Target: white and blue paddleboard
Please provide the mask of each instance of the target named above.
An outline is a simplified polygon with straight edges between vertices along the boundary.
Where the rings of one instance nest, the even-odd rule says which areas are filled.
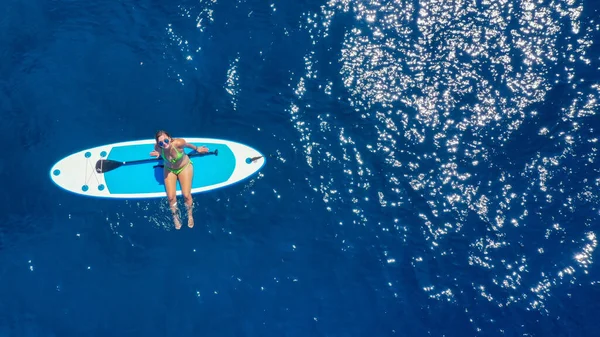
[[[155,139],[148,139],[110,144],[81,151],[70,155],[57,162],[50,170],[50,176],[55,184],[68,191],[87,196],[115,198],[143,198],[166,197],[162,158],[155,159],[149,155],[154,149]],[[265,159],[261,153],[246,145],[231,141],[206,138],[193,138],[182,137],[189,143],[199,146],[206,146],[209,150],[208,154],[199,155],[194,151],[187,152],[194,165],[194,174],[191,193],[195,193],[207,191],[227,186],[243,180],[257,173],[265,163]],[[178,183],[177,196],[182,194]]]

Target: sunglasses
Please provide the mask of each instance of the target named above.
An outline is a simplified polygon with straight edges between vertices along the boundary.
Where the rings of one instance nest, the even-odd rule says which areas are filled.
[[[160,141],[158,142],[159,146],[163,147],[168,144],[170,143],[168,142],[170,142],[168,138],[165,138],[164,141]]]

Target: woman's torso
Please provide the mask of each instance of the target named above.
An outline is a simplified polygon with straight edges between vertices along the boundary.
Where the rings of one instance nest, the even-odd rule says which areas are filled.
[[[174,144],[167,149],[161,149],[161,155],[163,158],[166,166],[173,169],[177,169],[183,167],[189,161],[189,157],[185,153],[183,148],[179,149]]]

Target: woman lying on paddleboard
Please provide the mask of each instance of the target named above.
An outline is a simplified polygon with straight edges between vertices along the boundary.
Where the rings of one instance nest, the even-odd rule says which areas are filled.
[[[197,147],[180,138],[173,138],[166,132],[161,130],[157,132],[155,136],[156,142],[154,149],[149,155],[156,157],[162,156],[164,163],[164,182],[170,208],[173,214],[173,218],[176,230],[181,228],[181,222],[177,205],[176,192],[176,186],[178,179],[180,185],[188,216],[188,227],[192,228],[194,224],[192,213],[193,203],[191,192],[193,173],[193,164],[191,160],[185,152],[183,148],[189,148],[197,152],[202,153],[208,152],[208,148],[204,147]]]

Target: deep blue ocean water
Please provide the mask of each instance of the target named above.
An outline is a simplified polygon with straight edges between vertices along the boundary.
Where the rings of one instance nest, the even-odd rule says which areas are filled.
[[[382,1],[340,0],[318,1],[126,1],[4,0],[0,12],[0,128],[4,157],[0,164],[2,187],[0,221],[0,336],[596,336],[599,325],[600,275],[596,267],[600,192],[598,153],[600,94],[599,4],[591,0],[511,1],[462,0]],[[194,195],[196,228],[173,230],[165,200],[116,200],[84,198],[61,190],[49,180],[49,170],[57,160],[83,149],[121,141],[152,138],[158,128],[174,134],[229,139],[250,145],[268,155],[267,165],[251,180],[212,192]]]

